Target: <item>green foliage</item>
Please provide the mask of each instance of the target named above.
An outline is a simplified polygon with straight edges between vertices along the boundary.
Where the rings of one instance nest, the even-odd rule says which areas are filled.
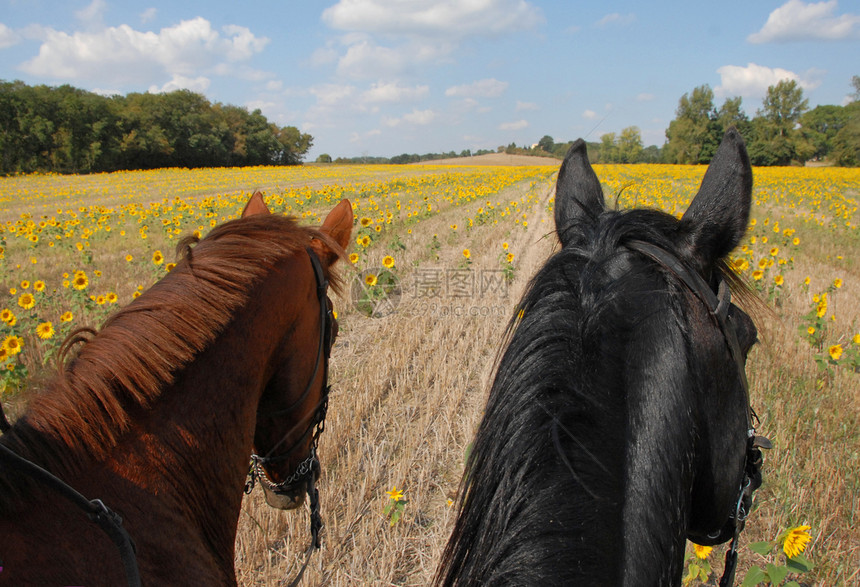
[[[830,325],[835,320],[832,314],[828,315],[829,296],[836,294],[842,285],[842,281],[838,279],[824,291],[813,296],[809,312],[804,316],[798,327],[802,338],[806,339],[814,353],[813,357],[822,376],[833,376],[833,367],[840,366],[860,373],[860,334],[856,335],[850,339],[834,341],[830,335]],[[819,378],[818,387],[822,386],[826,380]],[[804,293],[808,293],[808,288],[804,284]]]
[[[389,500],[383,510],[383,515],[389,519],[389,525],[393,527],[395,525],[399,522],[405,510],[405,506],[409,502],[403,498],[402,491],[398,491],[395,486],[390,492],[387,492],[389,496]]]
[[[540,139],[537,144],[539,148],[548,153],[552,153],[555,145],[553,138],[548,135],[546,135]]]
[[[0,80],[0,173],[37,172],[83,173],[129,169],[147,169],[165,167],[237,166],[300,163],[312,143],[312,137],[293,127],[279,127],[269,122],[260,111],[209,102],[204,96],[185,90],[162,94],[134,94],[107,97],[70,87],[29,86],[20,81],[8,82]]]
[[[748,145],[751,163],[761,165],[788,165],[795,161],[802,162],[808,160],[815,151],[815,147],[801,132],[799,126],[801,117],[808,108],[808,101],[803,96],[803,91],[795,80],[783,80],[769,87],[761,109],[753,123],[752,139]]]
[[[713,103],[713,90],[706,84],[694,89],[692,93],[683,95],[676,110],[676,119],[671,122],[666,132],[668,141],[666,146],[668,161],[675,163],[687,164],[694,163],[707,163],[718,145],[721,133],[716,132],[713,123],[716,116]]]
[[[837,165],[846,166],[860,166],[860,99],[850,104],[844,108],[846,119],[845,125],[836,133],[832,140],[832,150],[830,154],[831,158]],[[856,76],[854,78],[860,80],[860,77]]]
[[[696,582],[702,584],[707,584],[713,572],[709,561],[707,558],[702,559],[697,556],[695,552],[690,552],[687,556],[685,561],[687,573],[682,580],[682,584],[686,586]]]
[[[807,532],[809,525],[784,530],[772,541],[766,541],[749,544],[746,548],[765,560],[763,567],[753,566],[747,571],[742,582],[742,587],[754,587],[762,584],[775,586],[800,587],[793,578],[814,569],[814,565],[802,554],[811,538]],[[708,559],[713,551],[710,547],[694,546],[693,552],[689,552],[685,560],[686,573],[682,581],[683,585],[698,584],[713,584],[712,569]]]
[[[761,108],[751,121],[741,109],[741,97],[728,98],[718,110],[714,108],[712,90],[706,85],[695,88],[691,94],[684,94],[679,101],[675,119],[671,121],[666,132],[667,142],[663,150],[663,161],[670,163],[709,163],[722,136],[728,128],[735,126],[745,139],[751,162],[755,165],[771,166],[803,163],[809,159],[827,160],[841,166],[860,166],[860,76],[853,76],[855,102],[844,106],[819,106],[810,111],[802,88],[793,80],[783,80],[769,87]]]
[[[812,157],[818,159],[824,159],[832,148],[833,140],[841,129],[848,123],[848,110],[840,106],[824,105],[815,108],[803,114],[800,119],[801,131],[814,150]]]

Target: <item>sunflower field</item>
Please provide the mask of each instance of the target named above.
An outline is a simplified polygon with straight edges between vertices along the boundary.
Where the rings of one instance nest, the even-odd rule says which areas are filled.
[[[316,226],[343,197],[353,202],[353,242],[341,269],[348,287],[335,304],[341,330],[331,358],[332,392],[326,431],[321,440],[323,545],[306,572],[308,584],[428,585],[453,521],[453,503],[468,446],[482,412],[498,346],[526,283],[557,245],[553,222],[553,193],[558,164],[546,166],[320,166],[144,171],[79,176],[29,175],[0,178],[0,400],[12,419],[23,411],[28,394],[54,370],[63,340],[75,327],[98,327],[111,312],[135,298],[171,269],[179,238],[192,233],[203,236],[215,225],[238,216],[252,191],[261,189],[271,210]],[[747,367],[760,432],[772,440],[775,448],[765,455],[765,480],[741,541],[739,578],[778,569],[759,582],[793,578],[828,585],[857,583],[860,566],[860,309],[860,168],[756,168],[752,217],[746,239],[732,255],[732,265],[762,301],[749,309],[761,331]],[[276,585],[297,571],[308,541],[306,513],[272,511],[256,493],[245,498],[236,545],[236,566],[240,585]],[[657,208],[680,217],[697,191],[705,167],[664,165],[596,165],[609,206]],[[711,551],[690,546],[688,582],[706,582],[721,572],[723,546]],[[788,564],[800,556],[809,564],[801,569]]]

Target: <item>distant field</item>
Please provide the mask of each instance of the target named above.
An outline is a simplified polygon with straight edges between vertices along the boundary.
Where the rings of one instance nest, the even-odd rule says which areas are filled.
[[[13,415],[21,410],[30,380],[41,372],[70,328],[96,323],[165,273],[178,238],[237,216],[252,189],[263,189],[270,207],[316,225],[342,197],[352,200],[356,217],[352,266],[344,268],[348,283],[371,274],[400,282],[401,294],[394,306],[368,304],[367,289],[351,289],[335,303],[341,330],[331,360],[332,394],[325,435],[321,438],[323,546],[305,575],[307,585],[426,585],[431,578],[454,516],[448,501],[455,495],[466,449],[483,408],[499,341],[526,282],[557,246],[552,223],[553,186],[559,162],[547,158],[545,166],[310,166],[295,168],[171,170],[79,176],[38,175],[0,179],[0,341],[20,336],[21,350],[0,360],[0,396]],[[766,455],[764,484],[742,540],[739,579],[750,565],[765,566],[766,559],[745,547],[753,541],[773,540],[786,528],[808,524],[813,538],[805,554],[817,566],[803,581],[822,585],[855,584],[860,580],[860,392],[860,228],[860,170],[825,168],[755,169],[754,210],[748,237],[735,253],[734,264],[772,309],[756,312],[762,339],[747,363],[754,405],[775,448]],[[240,585],[277,585],[296,573],[309,539],[307,513],[269,510],[257,490],[242,506],[236,557]],[[677,166],[595,166],[609,201],[624,206],[650,206],[681,215],[695,192],[705,168]],[[404,516],[392,527],[383,512],[392,486],[404,490]],[[709,559],[716,571],[722,568],[722,549],[715,549]],[[54,334],[42,340],[36,330],[49,321]],[[87,276],[84,288],[74,288],[76,271]],[[383,271],[383,257],[392,256],[395,266]],[[32,308],[20,305],[23,294],[32,296]]]

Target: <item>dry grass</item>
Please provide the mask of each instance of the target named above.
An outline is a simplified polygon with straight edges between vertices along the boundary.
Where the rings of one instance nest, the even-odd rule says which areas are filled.
[[[471,295],[418,297],[410,287],[419,271],[454,270],[463,265],[462,246],[443,247],[437,260],[424,245],[435,234],[442,234],[473,211],[454,206],[416,228],[396,264],[410,269],[399,274],[405,292],[395,313],[379,318],[367,317],[351,308],[350,300],[336,300],[341,328],[331,362],[333,390],[326,429],[320,445],[324,473],[320,485],[325,525],[322,551],[314,555],[305,577],[308,585],[428,585],[448,536],[454,513],[447,500],[455,497],[466,451],[482,412],[487,386],[500,341],[523,286],[535,267],[547,257],[554,240],[543,236],[552,227],[545,206],[536,206],[529,231],[509,225],[485,225],[471,231],[469,239],[472,258],[491,261],[470,266],[474,274],[500,269],[495,261],[505,241],[518,258],[515,282],[501,291],[481,294],[477,286]],[[297,571],[309,537],[306,513],[276,512],[266,507],[258,493],[245,500],[236,547],[241,584],[276,585]],[[393,528],[382,513],[392,486],[405,490],[406,516]],[[501,200],[518,200],[528,188],[521,185],[504,192]]]

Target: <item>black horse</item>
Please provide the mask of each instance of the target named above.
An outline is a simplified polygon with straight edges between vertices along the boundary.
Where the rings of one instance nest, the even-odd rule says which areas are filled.
[[[752,171],[741,136],[733,129],[726,134],[689,209],[680,220],[656,210],[611,211],[606,209],[600,182],[588,162],[585,145],[580,139],[571,147],[558,175],[555,203],[556,230],[562,246],[534,276],[509,327],[509,343],[499,363],[486,408],[464,474],[459,515],[436,578],[443,585],[680,585],[686,539],[710,545],[729,541],[741,527],[750,494],[761,480],[747,455],[755,452],[744,364],[757,335],[752,319],[729,300],[729,286],[742,291],[725,258],[745,234],[751,205]]]

